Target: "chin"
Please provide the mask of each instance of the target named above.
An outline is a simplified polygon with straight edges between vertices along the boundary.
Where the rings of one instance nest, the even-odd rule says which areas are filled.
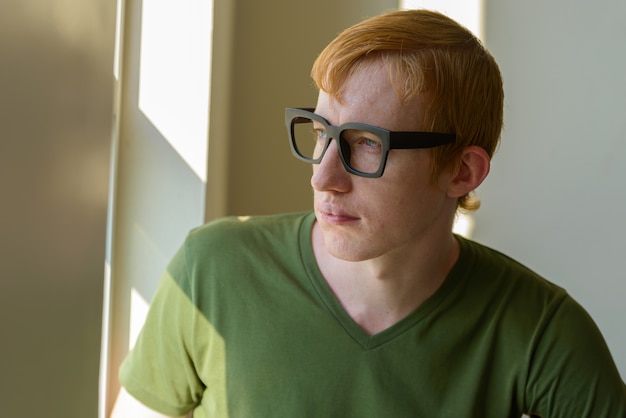
[[[381,255],[381,248],[375,248],[371,243],[373,241],[365,234],[361,233],[357,230],[353,230],[338,228],[333,226],[320,223],[324,244],[329,254],[338,259],[346,261],[355,262],[363,261],[375,258]]]
[[[325,241],[327,250],[333,257],[346,261],[355,262],[363,261],[375,258],[379,256],[373,249],[371,246],[362,241],[341,239],[333,237],[325,237]]]

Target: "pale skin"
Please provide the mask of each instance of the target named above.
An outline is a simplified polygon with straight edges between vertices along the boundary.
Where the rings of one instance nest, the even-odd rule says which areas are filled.
[[[459,256],[459,244],[451,232],[458,199],[478,187],[489,172],[490,158],[482,148],[471,146],[463,150],[460,163],[453,169],[445,170],[434,184],[431,177],[431,150],[391,150],[384,175],[380,178],[372,179],[355,176],[344,170],[333,139],[320,165],[314,165],[311,182],[314,192],[314,208],[317,220],[312,228],[312,241],[315,257],[323,276],[348,314],[369,335],[376,334],[392,326],[417,308],[439,288]],[[426,98],[421,95],[402,103],[392,86],[389,74],[380,61],[373,61],[362,68],[347,80],[341,99],[336,99],[321,90],[315,111],[334,125],[350,122],[360,122],[396,131],[422,131],[419,120]],[[161,418],[165,416],[146,407],[122,389],[111,418],[141,417],[146,418]]]
[[[311,182],[314,190],[314,204],[317,220],[313,228],[313,247],[320,270],[346,311],[367,334],[373,335],[393,325],[414,310],[438,289],[458,257],[459,246],[451,231],[458,198],[477,188],[489,172],[489,157],[481,147],[467,147],[463,152],[458,169],[445,171],[434,185],[431,179],[431,150],[392,150],[383,177],[376,179],[362,178],[347,173],[341,163],[333,140],[321,163],[314,166]],[[421,95],[402,103],[391,84],[389,74],[381,62],[374,61],[358,71],[347,82],[340,101],[321,91],[315,111],[334,125],[356,121],[398,131],[420,131],[419,116],[426,98]]]

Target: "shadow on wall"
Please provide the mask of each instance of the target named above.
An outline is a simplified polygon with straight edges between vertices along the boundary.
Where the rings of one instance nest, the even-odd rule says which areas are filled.
[[[83,417],[96,415],[106,216],[110,147],[113,76],[114,3],[101,1],[83,3],[54,0],[45,3],[18,0],[0,16],[0,51],[2,58],[0,69],[0,192],[2,197],[0,223],[0,334],[2,338],[0,361],[0,416],[39,416],[46,405],[46,416]]]

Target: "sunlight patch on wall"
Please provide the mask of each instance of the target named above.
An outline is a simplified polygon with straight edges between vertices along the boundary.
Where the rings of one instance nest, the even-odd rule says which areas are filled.
[[[407,9],[424,9],[435,10],[443,13],[463,25],[481,39],[483,38],[483,0],[400,0],[400,8]]]
[[[474,220],[471,214],[461,212],[457,212],[454,222],[453,227],[453,232],[466,238],[471,239],[474,228]]]
[[[115,81],[119,81],[120,71],[120,57],[122,37],[122,28],[123,4],[123,0],[117,0],[116,13],[115,33],[114,56],[114,65],[113,69]]]
[[[139,82],[139,108],[190,167],[202,182],[206,183],[208,140],[208,127],[212,45],[211,41],[212,29],[212,2],[197,0],[182,0],[174,2],[163,0],[143,1]]]
[[[102,418],[107,416],[106,406],[107,402],[110,358],[111,344],[111,322],[112,318],[111,299],[111,268],[108,255],[109,249],[107,247],[107,255],[104,268],[103,306],[101,342],[101,346],[99,370],[98,399],[99,397],[98,410],[98,417]],[[107,237],[107,243],[109,242]]]
[[[135,288],[131,288],[130,312],[129,341],[129,350],[132,350],[146,319],[149,308],[149,304]]]

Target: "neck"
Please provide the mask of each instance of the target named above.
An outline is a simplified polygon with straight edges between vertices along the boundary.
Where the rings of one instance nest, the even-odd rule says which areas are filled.
[[[410,247],[373,259],[355,262],[338,259],[328,252],[319,226],[315,224],[313,230],[313,245],[317,262],[324,277],[337,298],[346,311],[365,332],[372,335],[390,327],[414,311],[440,287],[459,256],[459,244],[451,233],[444,235],[438,240],[424,240],[424,244],[417,243]]]

